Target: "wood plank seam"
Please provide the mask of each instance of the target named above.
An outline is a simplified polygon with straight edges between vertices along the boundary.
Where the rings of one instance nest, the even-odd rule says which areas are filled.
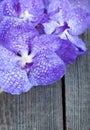
[[[63,76],[62,81],[62,106],[63,110],[62,108],[63,116],[63,130],[66,130],[66,106],[65,93],[65,76]]]

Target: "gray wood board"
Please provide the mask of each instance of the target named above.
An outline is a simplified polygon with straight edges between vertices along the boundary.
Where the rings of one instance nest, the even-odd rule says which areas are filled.
[[[15,96],[5,93],[1,93],[0,96],[0,130],[63,130],[63,126],[62,111],[62,94],[61,81],[58,82],[52,85],[44,87],[36,87],[31,90],[27,93],[23,94],[19,96]]]
[[[90,30],[89,30],[85,33],[84,33],[82,37],[83,39],[87,44],[88,52],[84,56],[80,56],[77,60],[73,65],[67,67],[67,72],[65,78],[66,94],[66,118],[67,130],[90,130]]]

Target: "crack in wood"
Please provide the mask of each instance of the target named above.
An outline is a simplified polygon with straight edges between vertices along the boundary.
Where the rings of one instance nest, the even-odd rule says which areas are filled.
[[[63,112],[63,130],[66,130],[66,105],[65,92],[65,76],[63,76],[62,81],[62,100]]]

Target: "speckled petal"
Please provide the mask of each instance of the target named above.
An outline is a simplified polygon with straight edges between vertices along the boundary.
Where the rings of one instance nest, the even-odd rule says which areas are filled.
[[[28,80],[26,72],[22,70],[18,67],[16,67],[7,71],[3,70],[0,70],[0,86],[2,87],[3,91],[13,94],[21,94],[22,92],[26,92],[30,90],[32,86],[32,84],[30,84],[29,80]]]
[[[6,16],[18,17],[20,13],[20,9],[21,11],[19,0],[3,0],[0,4],[0,9],[1,13],[0,11],[1,15],[2,17],[3,15]]]
[[[35,11],[40,10],[44,8],[43,1],[41,0],[19,0],[21,5],[21,7],[23,11],[27,9],[28,10],[32,12],[33,14],[33,11],[37,12]]]
[[[48,49],[49,50],[44,50],[39,52],[34,58],[33,65],[31,67],[30,71],[28,75],[29,75],[29,81],[33,83],[34,84],[36,85],[34,86],[41,85],[46,85],[51,84],[55,82],[61,78],[62,78],[62,77],[65,73],[65,64],[63,62],[55,53]]]
[[[40,51],[44,49],[48,49],[47,48],[50,50],[55,52],[60,46],[62,42],[62,40],[58,37],[56,35],[50,34],[52,35],[43,35],[35,37],[33,41],[31,43],[31,48],[32,52],[36,52],[35,53]]]
[[[78,8],[76,7],[81,8],[88,12],[90,11],[90,0],[81,0],[83,1],[79,0],[69,0],[70,3],[73,9]]]
[[[48,3],[48,12],[51,12],[57,9],[59,7],[59,4],[60,4],[60,0],[56,0],[56,1],[52,0],[51,1],[49,0],[49,3]],[[44,0],[45,1],[45,0]],[[45,2],[44,2],[45,3]]]
[[[0,24],[0,41],[2,44],[3,45],[7,48],[15,52],[20,52],[28,50],[28,44],[30,43],[30,39],[31,41],[37,34],[38,36],[38,31],[33,27],[31,23],[29,23],[26,21],[21,20],[16,18],[8,18],[6,17]]]
[[[0,8],[1,12],[0,16],[8,16],[17,17],[23,19],[29,19],[30,21],[37,22],[35,21],[40,21],[41,18],[42,20],[44,10],[44,6],[42,0],[3,0],[5,1],[1,2]],[[26,11],[26,15],[25,13]]]
[[[9,51],[5,48],[1,46],[0,47],[0,87],[4,88],[3,89],[3,91],[13,94],[19,94],[23,92],[27,92],[32,86],[31,82],[30,84],[27,77],[26,71],[21,69],[20,64],[20,59],[16,56],[15,55],[15,54]]]
[[[7,50],[7,49],[0,45],[0,70],[4,71],[3,70],[7,71],[7,70],[15,68],[13,67],[16,66],[16,63],[18,63],[18,59],[15,54]]]
[[[68,26],[70,27],[70,31],[69,32],[74,35],[79,35],[85,31],[89,26],[90,28],[90,12],[86,12],[86,11],[80,8],[76,8],[72,10],[69,14],[67,20]]]
[[[61,17],[65,18],[65,17],[69,10],[69,6],[70,5],[68,0],[56,0],[56,1],[55,0],[51,0],[48,8],[48,13],[51,13],[51,12],[56,11],[58,13],[60,12],[61,15]],[[57,19],[56,20],[60,19],[60,17],[57,17]],[[52,17],[52,14],[51,17]],[[57,11],[56,10],[57,10]]]
[[[40,21],[41,18],[42,20],[44,10],[44,6],[42,0],[18,0],[20,1],[21,9],[21,14],[24,13],[25,10],[28,10],[29,14],[33,15],[32,19],[30,20],[34,22],[36,21]]]

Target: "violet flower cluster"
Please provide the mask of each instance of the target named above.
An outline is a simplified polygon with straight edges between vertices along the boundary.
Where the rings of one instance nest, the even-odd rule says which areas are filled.
[[[0,85],[4,91],[13,94],[21,94],[22,92],[26,92],[30,90],[33,86],[44,85],[48,85],[53,83],[62,78],[66,71],[66,65],[74,62],[77,56],[81,55],[85,53],[87,49],[85,43],[78,36],[83,33],[86,29],[90,27],[90,1],[88,0],[32,0],[1,0],[0,3]]]

